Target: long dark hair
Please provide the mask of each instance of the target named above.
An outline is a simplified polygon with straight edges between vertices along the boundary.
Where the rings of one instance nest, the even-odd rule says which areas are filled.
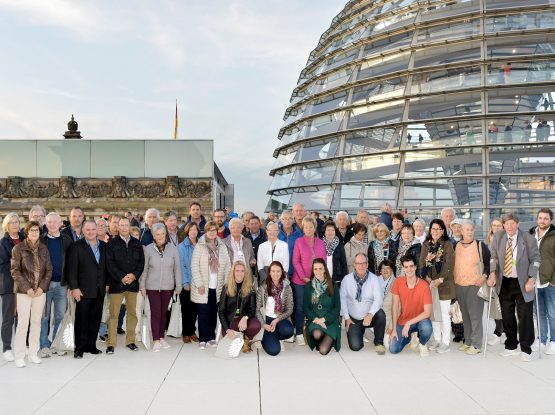
[[[272,294],[272,288],[274,284],[272,278],[271,280],[270,272],[273,266],[278,266],[281,270],[281,274],[280,283],[286,278],[286,274],[282,264],[278,261],[277,260],[272,262],[271,263],[268,268],[268,274],[266,279],[267,291],[268,295],[271,296]]]
[[[447,233],[446,225],[445,224],[442,219],[436,218],[431,221],[429,225],[429,231],[427,236],[426,239],[427,242],[433,242],[431,229],[434,224],[436,224],[442,228],[443,232],[442,236],[439,239],[439,241],[449,241],[450,239]]]
[[[327,290],[328,294],[330,297],[334,295],[333,282],[332,277],[331,277],[326,263],[323,259],[319,258],[315,258],[313,261],[311,268],[311,274],[310,278],[311,280],[315,277],[314,273],[313,268],[315,264],[322,264],[324,267],[324,272],[325,278],[327,285]]]

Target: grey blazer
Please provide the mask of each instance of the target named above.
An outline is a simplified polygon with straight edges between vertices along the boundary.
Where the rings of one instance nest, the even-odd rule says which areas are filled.
[[[243,253],[245,257],[246,265],[250,266],[251,259],[255,259],[254,252],[251,240],[247,237],[243,237]],[[223,239],[223,242],[227,248],[230,259],[231,264],[233,265],[233,251],[231,239],[233,237],[230,235]]]
[[[526,292],[524,288],[529,276],[537,278],[541,260],[540,253],[535,238],[530,234],[519,229],[517,240],[517,264],[516,264],[518,279],[525,302],[533,301],[535,296],[534,292]],[[503,277],[503,271],[505,263],[505,255],[508,238],[506,233],[503,229],[495,234],[490,246],[491,253],[490,266],[490,271],[495,272],[497,292],[500,293]]]

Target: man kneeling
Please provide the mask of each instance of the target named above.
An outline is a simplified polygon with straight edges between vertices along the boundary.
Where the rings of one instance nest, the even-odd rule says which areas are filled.
[[[401,352],[406,345],[410,343],[412,333],[417,332],[419,339],[419,348],[421,356],[428,356],[428,351],[426,345],[432,334],[432,325],[430,319],[432,308],[432,300],[430,288],[426,282],[416,276],[416,259],[406,255],[401,258],[401,263],[403,267],[405,275],[396,279],[391,290],[392,296],[392,324],[394,328],[390,340],[390,353],[395,354]]]

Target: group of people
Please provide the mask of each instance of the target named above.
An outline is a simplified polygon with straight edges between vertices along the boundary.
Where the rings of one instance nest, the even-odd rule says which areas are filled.
[[[168,322],[168,307],[179,297],[181,308],[181,335],[184,343],[197,342],[200,349],[217,346],[217,333],[232,339],[242,335],[245,354],[259,346],[269,355],[279,355],[286,341],[307,346],[325,356],[333,349],[340,351],[343,324],[350,350],[361,351],[372,330],[375,353],[399,353],[409,344],[422,355],[450,352],[453,330],[462,344],[458,349],[471,356],[482,352],[484,300],[483,291],[493,290],[502,314],[488,343],[497,344],[505,336],[503,356],[520,355],[523,361],[529,361],[533,349],[542,347],[545,354],[555,354],[555,229],[552,210],[545,208],[538,211],[537,224],[528,233],[519,229],[519,219],[513,213],[492,221],[487,240],[479,241],[474,238],[475,225],[469,220],[458,220],[453,209],[447,208],[427,225],[421,218],[409,223],[407,211],[394,212],[388,204],[372,220],[365,210],[358,211],[354,223],[346,212],[338,212],[333,220],[322,221],[317,214],[308,214],[300,203],[264,221],[249,211],[240,217],[229,210],[216,209],[207,221],[198,202],[190,205],[190,214],[180,227],[178,215],[173,210],[162,214],[153,208],[147,210],[141,227],[130,213],[88,220],[80,207],[71,208],[68,226],[62,227],[61,215],[34,205],[22,230],[23,220],[15,212],[6,215],[2,223],[4,235],[0,240],[0,294],[2,302],[2,338],[4,359],[24,368],[27,362],[40,363],[41,359],[67,352],[51,347],[67,308],[74,305],[74,358],[82,358],[84,353],[99,354],[97,339],[106,340],[106,354],[115,354],[119,334],[125,334],[125,347],[137,352],[139,321],[148,302],[154,353],[172,346],[165,339]],[[537,300],[540,339],[536,339],[533,317],[534,304]],[[452,323],[450,313],[454,307],[459,307],[463,325]],[[109,310],[105,332],[100,328],[104,308]],[[126,330],[121,329],[124,314]]]

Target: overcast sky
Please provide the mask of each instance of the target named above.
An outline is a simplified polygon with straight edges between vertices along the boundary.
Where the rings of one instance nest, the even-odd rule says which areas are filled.
[[[119,138],[153,139],[173,137],[175,98],[179,101],[180,122],[179,139],[215,139],[215,160],[226,178],[235,185],[235,206],[238,211],[250,209],[262,214],[268,200],[266,193],[271,179],[268,174],[274,160],[272,153],[277,143],[277,135],[292,91],[311,51],[336,14],[340,12],[347,0],[226,0],[138,1],[0,0],[0,49],[2,53],[0,69],[0,138],[60,138],[73,112],[86,139]]]

